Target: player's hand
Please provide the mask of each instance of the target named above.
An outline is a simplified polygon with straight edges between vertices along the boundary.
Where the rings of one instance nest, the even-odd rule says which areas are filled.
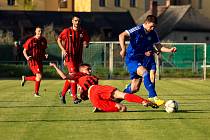
[[[49,66],[54,67],[56,66],[56,64],[51,62],[50,61]]]
[[[62,52],[64,56],[64,58],[67,54],[66,50],[62,50]]]
[[[48,59],[48,54],[45,54],[45,58]]]
[[[151,56],[152,55],[152,51],[146,51],[145,54],[147,56]]]
[[[88,48],[89,46],[87,42],[85,40],[83,43],[83,47]]]
[[[32,59],[32,56],[29,56],[26,58],[28,62],[30,60]]]
[[[176,47],[172,47],[171,50],[171,52],[175,53],[176,51]]]
[[[123,60],[124,60],[126,52],[125,50],[121,50],[120,53],[121,56]]]

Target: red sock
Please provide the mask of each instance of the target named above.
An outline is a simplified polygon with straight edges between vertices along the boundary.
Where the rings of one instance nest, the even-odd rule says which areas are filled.
[[[35,81],[36,77],[37,76],[29,76],[24,78],[26,79],[24,80],[29,81]]]
[[[141,97],[134,94],[125,94],[124,99],[129,102],[142,103],[144,101],[146,100],[142,98]]]
[[[38,94],[41,81],[35,81],[35,93]]]
[[[71,92],[74,100],[75,99],[77,98],[77,86],[76,82],[72,81],[74,82],[70,82],[71,88]]]
[[[66,93],[70,87],[70,83],[67,79],[64,84],[64,86],[62,92],[62,96],[65,96]]]

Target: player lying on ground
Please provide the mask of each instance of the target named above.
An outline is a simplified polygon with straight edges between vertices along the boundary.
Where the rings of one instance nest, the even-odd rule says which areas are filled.
[[[50,66],[54,67],[59,75],[64,79],[74,80],[79,85],[80,91],[80,96],[82,100],[86,100],[90,99],[90,101],[94,107],[94,111],[111,112],[127,111],[127,107],[121,103],[117,103],[113,100],[118,99],[123,99],[129,102],[133,102],[143,104],[143,106],[147,107],[149,106],[153,108],[159,108],[156,104],[149,101],[141,97],[134,94],[128,94],[120,91],[116,88],[111,86],[103,85],[98,85],[98,78],[95,76],[91,75],[91,68],[89,64],[82,64],[79,68],[79,72],[74,75],[70,75],[66,76],[54,63],[50,63]]]

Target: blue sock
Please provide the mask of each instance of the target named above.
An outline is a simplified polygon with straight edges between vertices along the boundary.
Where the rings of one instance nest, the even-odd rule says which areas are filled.
[[[151,98],[157,96],[153,83],[151,82],[149,73],[146,71],[143,73],[143,77],[144,81],[143,79],[145,87],[149,93],[149,96],[148,94],[149,98]]]
[[[154,83],[152,83],[155,90],[155,80]]]
[[[124,90],[123,92],[128,93],[132,93],[131,88],[131,83],[128,85],[127,86]]]

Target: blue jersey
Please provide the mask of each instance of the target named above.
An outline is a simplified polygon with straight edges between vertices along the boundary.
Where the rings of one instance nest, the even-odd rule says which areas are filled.
[[[149,50],[153,49],[153,45],[160,42],[159,39],[159,38],[155,30],[154,30],[150,32],[146,32],[142,24],[125,31],[129,34],[130,38],[130,43],[126,51],[126,57],[128,57],[130,59],[138,59],[140,57],[144,56],[145,52]]]
[[[150,56],[149,58],[151,59],[145,58],[145,52],[148,51],[152,51],[153,49],[153,45],[160,42],[159,39],[159,38],[155,30],[154,30],[150,32],[146,32],[146,31],[143,26],[144,25],[140,25],[125,31],[129,34],[130,38],[130,43],[126,51],[126,63],[128,70],[130,74],[131,79],[140,77],[136,74],[136,72],[138,67],[141,66],[148,67],[146,66],[152,65],[147,63],[156,63],[152,60],[154,60],[154,56]],[[149,69],[151,69],[150,67]]]

